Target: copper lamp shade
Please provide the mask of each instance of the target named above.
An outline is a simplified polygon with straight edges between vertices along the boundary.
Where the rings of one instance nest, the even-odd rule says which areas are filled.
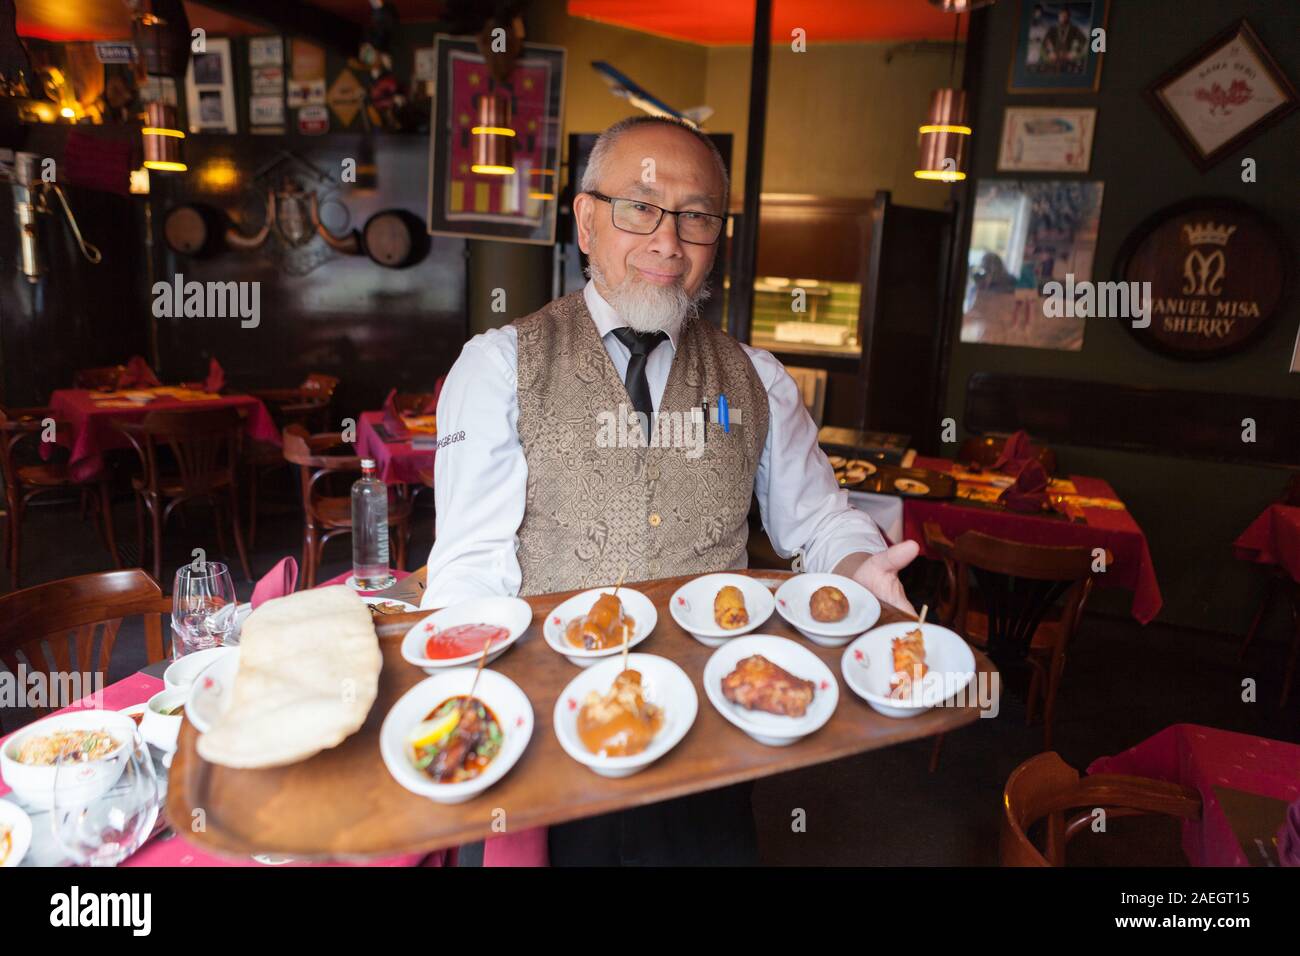
[[[145,169],[163,172],[184,172],[187,168],[181,157],[181,145],[185,135],[178,127],[176,107],[160,102],[149,102],[147,106],[147,124],[142,130]]]
[[[515,131],[511,126],[511,108],[509,98],[496,93],[488,93],[476,97],[476,124],[471,128],[472,172],[485,175],[513,175],[515,171],[513,160],[513,145]]]
[[[933,92],[926,122],[919,127],[920,160],[914,175],[917,179],[955,182],[966,178],[967,146],[971,133],[966,116],[966,93],[961,89],[943,88]]]

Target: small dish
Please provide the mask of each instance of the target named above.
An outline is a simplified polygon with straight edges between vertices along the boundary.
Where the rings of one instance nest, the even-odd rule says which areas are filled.
[[[775,599],[772,592],[757,579],[743,575],[727,573],[716,573],[698,577],[679,587],[670,599],[670,614],[678,625],[706,647],[717,647],[735,637],[754,631],[770,617],[775,607]],[[717,624],[714,615],[714,599],[721,588],[728,585],[740,588],[748,616],[748,623],[737,628],[727,629]]]
[[[582,592],[561,603],[548,614],[543,624],[543,635],[548,645],[578,667],[587,667],[604,657],[622,653],[622,643],[603,649],[589,650],[575,647],[566,640],[565,631],[571,621],[588,613],[600,595],[615,592],[614,585]],[[625,613],[633,619],[633,632],[627,640],[628,648],[634,647],[650,635],[657,623],[657,612],[651,600],[640,592],[628,587],[619,587],[617,595],[623,605]]]
[[[141,735],[145,741],[166,754],[176,750],[179,731],[184,718],[183,709],[189,698],[190,689],[178,690],[164,690],[153,696],[147,703],[140,729]]]
[[[38,765],[19,763],[17,756],[24,742],[33,737],[59,732],[96,730],[110,734],[116,746],[98,759],[85,762],[63,788],[69,800],[89,802],[113,787],[125,768],[130,749],[126,744],[133,740],[137,729],[133,718],[116,711],[77,709],[63,712],[38,721],[11,736],[0,750],[0,773],[19,801],[38,809],[52,809],[57,765]]]
[[[904,621],[880,626],[862,635],[845,648],[841,661],[841,672],[848,687],[879,713],[896,718],[914,717],[950,699],[965,689],[975,677],[975,660],[969,645],[955,632],[935,624]],[[889,686],[894,673],[892,641],[920,627],[925,646],[927,673],[908,696],[901,699],[890,697]]]
[[[0,799],[0,868],[18,867],[30,847],[32,836],[32,826],[30,818],[24,810],[13,802]]]
[[[486,661],[491,662],[500,656],[526,632],[532,620],[533,611],[528,602],[516,597],[484,597],[461,602],[434,612],[419,621],[408,630],[402,641],[401,652],[404,659],[431,674],[441,670],[477,662],[482,650],[481,643],[475,649],[454,657],[429,657],[429,645],[431,639],[453,627],[469,624],[481,624],[506,628],[508,636],[494,643],[488,653]]]
[[[925,483],[915,479],[905,478],[896,478],[893,483],[893,487],[901,494],[905,495],[920,496],[929,494],[931,491],[930,486]]]
[[[725,643],[706,662],[702,679],[707,697],[722,716],[757,741],[769,746],[787,746],[818,730],[830,719],[838,703],[838,683],[827,665],[806,648],[787,638],[768,635],[747,635]],[[812,703],[801,717],[785,716],[747,709],[728,700],[722,692],[722,680],[732,672],[740,661],[754,655],[760,655],[799,678],[813,682],[815,686]]]
[[[237,655],[238,651],[237,646],[222,646],[195,651],[175,660],[164,672],[164,684],[168,690],[180,690],[190,688],[200,673],[222,656]],[[174,640],[179,639],[173,636]]]
[[[199,733],[206,733],[229,705],[239,665],[239,655],[235,647],[235,653],[215,657],[186,690],[185,715]]]
[[[775,593],[777,612],[804,636],[815,643],[827,647],[838,647],[872,627],[879,618],[881,611],[880,603],[870,591],[850,578],[828,573],[805,573],[788,578]],[[814,591],[830,585],[840,590],[849,602],[849,611],[842,620],[834,622],[815,621],[810,610],[810,600]]]

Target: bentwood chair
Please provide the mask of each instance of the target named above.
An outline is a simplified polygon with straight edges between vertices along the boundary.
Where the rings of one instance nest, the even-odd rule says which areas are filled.
[[[178,506],[197,499],[209,500],[214,510],[219,549],[226,551],[222,524],[227,506],[238,554],[246,580],[252,579],[239,518],[237,480],[243,429],[242,417],[236,408],[153,411],[138,422],[117,424],[137,451],[143,472],[132,481],[136,497],[137,529],[141,557],[144,561],[145,511],[149,515],[152,534],[154,578],[162,581],[162,537],[167,520]]]
[[[85,389],[95,391],[111,391],[117,388],[120,380],[127,370],[125,365],[112,366],[82,369],[75,371],[73,375],[73,387],[77,389]]]
[[[117,568],[122,567],[113,530],[109,478],[104,474],[84,480],[73,478],[65,462],[42,462],[31,447],[19,448],[26,443],[35,447],[51,421],[56,432],[71,427],[53,420],[50,410],[45,408],[16,408],[6,410],[0,406],[0,479],[4,482],[7,518],[5,522],[4,553],[8,564],[12,587],[21,588],[21,532],[26,508],[35,498],[56,493],[80,492],[84,503],[88,500],[99,533]]]
[[[967,438],[959,447],[956,460],[962,464],[973,463],[985,468],[992,467],[1002,452],[1008,436],[1002,435],[987,435],[989,436]],[[1055,475],[1057,471],[1057,456],[1051,448],[1035,444],[1038,459],[1049,476]]]
[[[1276,566],[1266,568],[1268,576],[1265,587],[1265,593],[1240,647],[1239,658],[1243,660],[1262,623],[1266,619],[1279,594],[1288,600],[1293,634],[1292,644],[1284,674],[1280,705],[1284,709],[1289,699],[1300,654],[1300,584],[1293,580],[1285,569]],[[1277,503],[1300,508],[1300,474],[1293,474],[1290,478],[1286,489]]]
[[[343,495],[325,494],[322,483],[328,479],[359,475],[361,471],[360,458],[352,455],[326,453],[343,445],[341,432],[310,435],[302,426],[294,425],[285,429],[283,436],[283,457],[299,469],[304,517],[303,553],[302,567],[305,588],[314,587],[325,543],[336,536],[350,534],[352,530],[350,486],[342,485]],[[410,500],[397,488],[389,487],[388,520],[391,539],[396,541],[395,568],[404,569],[412,508]]]
[[[331,419],[332,402],[340,381],[337,377],[313,371],[298,387],[288,388],[255,390],[249,393],[263,401],[278,429],[282,430],[290,425],[300,425],[310,432],[324,432],[335,426]],[[253,440],[245,447],[249,498],[249,546],[255,546],[260,492],[263,477],[286,466],[281,448],[269,443]]]
[[[158,584],[141,568],[131,568],[66,578],[0,596],[0,664],[16,675],[21,663],[29,674],[44,674],[49,689],[66,690],[66,696],[76,699],[103,686],[122,620],[138,614],[143,618],[145,652],[147,664],[163,660],[166,652],[161,615],[171,612],[171,600],[163,596]],[[38,713],[64,706],[72,701],[47,697],[31,709]],[[73,687],[73,674],[79,682],[92,680],[96,686]]]
[[[987,651],[1001,669],[1026,661],[1032,668],[1025,720],[1032,724],[1041,700],[1045,748],[1050,749],[1057,694],[1063,676],[1067,650],[1092,587],[1095,557],[1087,547],[1060,547],[1024,544],[968,530],[951,542],[934,521],[924,524],[926,546],[943,561],[946,576],[938,613],[968,642]],[[1102,555],[1103,567],[1110,565],[1111,555]]]
[[[999,851],[1001,865],[1007,867],[1035,867],[1064,866],[1067,843],[1079,833],[1090,830],[1099,808],[1105,811],[1107,819],[1156,814],[1187,820],[1199,820],[1203,805],[1198,791],[1177,784],[1147,778],[1112,774],[1099,774],[1082,777],[1053,751],[1035,755],[1012,771],[1004,789]],[[1030,837],[1031,832],[1040,821],[1042,850]]]

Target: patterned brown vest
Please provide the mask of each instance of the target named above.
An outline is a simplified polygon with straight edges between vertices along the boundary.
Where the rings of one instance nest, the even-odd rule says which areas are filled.
[[[526,511],[517,536],[522,595],[608,585],[626,571],[629,581],[746,567],[747,520],[757,467],[766,440],[769,415],[766,392],[748,356],[737,342],[701,319],[690,318],[684,323],[659,409],[658,435],[678,439],[645,445],[636,419],[616,418],[632,411],[629,396],[601,341],[580,290],[514,322],[517,333],[518,432],[528,464]],[[706,395],[712,405],[724,393],[734,414],[730,432],[710,423],[701,443],[698,418],[691,415]],[[734,422],[736,408],[741,410],[741,425]]]

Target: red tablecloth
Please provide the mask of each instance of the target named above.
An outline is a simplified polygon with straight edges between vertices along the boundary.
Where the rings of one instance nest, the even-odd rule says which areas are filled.
[[[924,547],[924,523],[936,522],[950,540],[969,529],[1023,543],[1058,546],[1102,547],[1110,551],[1114,560],[1105,573],[1097,576],[1097,585],[1128,590],[1133,593],[1131,610],[1135,619],[1144,624],[1155,618],[1163,604],[1147,540],[1142,530],[1128,511],[1083,507],[1086,524],[967,504],[960,499],[937,501],[907,497],[904,510],[904,537],[915,540]],[[1118,495],[1105,480],[1081,476],[1069,476],[1081,497],[1118,499]],[[952,469],[953,461],[917,456],[913,466],[947,473]]]
[[[251,395],[231,395],[202,400],[182,400],[167,396],[158,396],[153,401],[128,407],[94,401],[92,397],[98,393],[78,389],[55,390],[49,402],[55,419],[71,426],[56,432],[56,443],[71,450],[70,468],[73,478],[84,480],[94,477],[103,470],[103,454],[108,450],[131,447],[127,438],[115,427],[114,422],[138,421],[151,411],[183,409],[210,409],[230,407],[247,409],[246,432],[251,438],[280,446],[281,442],[279,431],[264,404]],[[49,455],[48,446],[42,446],[42,456]]]
[[[1234,543],[1236,554],[1242,560],[1275,565],[1284,569],[1295,581],[1300,582],[1300,507],[1280,504],[1273,504],[1254,520]]]
[[[378,476],[387,484],[401,483],[412,484],[422,484],[421,470],[432,473],[436,450],[418,450],[414,448],[411,440],[396,442],[384,442],[374,428],[374,424],[383,422],[383,413],[378,411],[362,412],[358,426],[355,447],[359,457],[371,458],[376,461]]]
[[[1246,866],[1251,862],[1236,835],[1214,788],[1220,787],[1291,803],[1300,797],[1300,745],[1190,724],[1176,724],[1120,754],[1095,760],[1087,769],[1088,774],[1109,773],[1142,776],[1176,783],[1199,790],[1203,801],[1202,820],[1185,823],[1183,845],[1189,861],[1196,866]]]

